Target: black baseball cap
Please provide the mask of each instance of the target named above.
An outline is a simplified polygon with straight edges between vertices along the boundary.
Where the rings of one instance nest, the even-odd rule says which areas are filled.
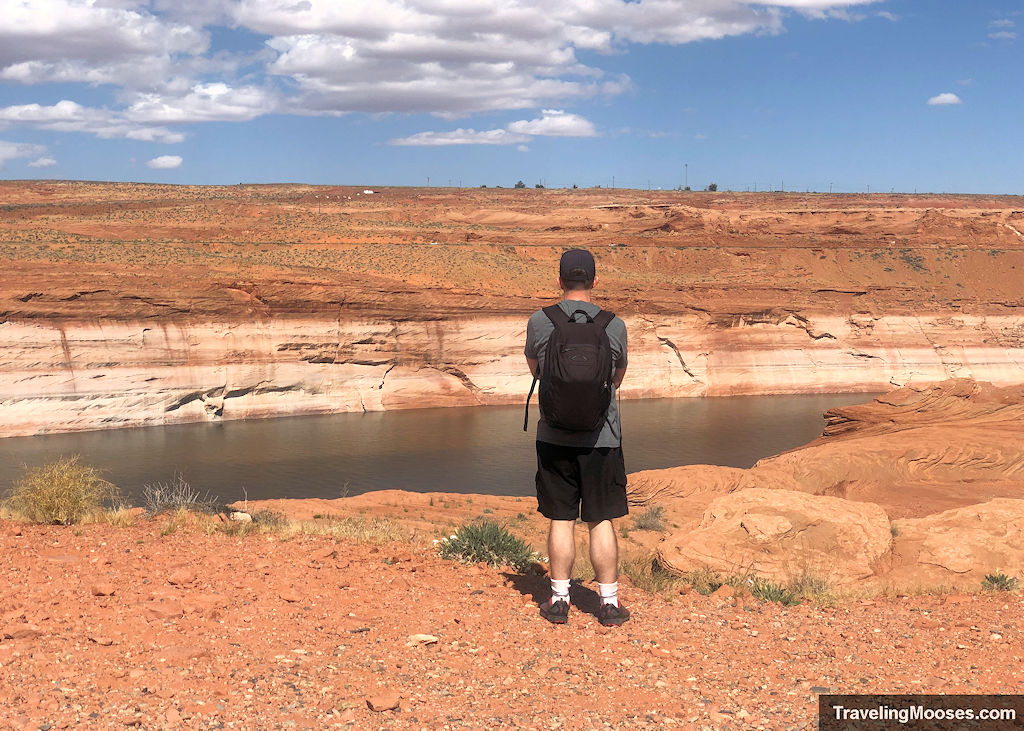
[[[589,251],[582,249],[574,249],[563,253],[560,260],[559,275],[563,281],[589,281],[594,279],[596,275],[596,267],[594,258]]]

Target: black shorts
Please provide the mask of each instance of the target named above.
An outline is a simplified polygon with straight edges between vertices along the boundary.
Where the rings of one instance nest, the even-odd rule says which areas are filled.
[[[628,514],[626,491],[626,475],[621,447],[571,447],[536,441],[538,464],[536,487],[539,512],[547,518],[557,520],[575,520],[579,518],[586,522],[596,522],[621,517]]]

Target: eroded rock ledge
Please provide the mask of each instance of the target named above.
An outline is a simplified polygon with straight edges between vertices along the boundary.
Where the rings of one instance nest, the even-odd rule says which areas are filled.
[[[662,505],[673,528],[657,548],[660,562],[679,574],[705,567],[728,573],[754,573],[785,582],[810,574],[840,586],[861,585],[907,589],[936,586],[978,588],[986,574],[998,571],[1024,577],[1024,386],[1002,388],[961,378],[928,386],[899,388],[867,404],[838,408],[826,413],[829,423],[823,436],[806,446],[759,462],[748,470],[699,465],[635,473],[629,477],[630,500],[634,506]]]
[[[522,353],[525,319],[519,316],[433,319],[273,319],[228,323],[6,321],[0,324],[3,352],[0,368],[0,436],[8,436],[212,420],[425,407],[516,403],[524,400],[529,384]],[[630,370],[621,395],[627,398],[879,391],[899,386],[966,376],[1003,385],[1024,382],[1024,320],[1015,316],[922,315],[918,316],[812,316],[772,311],[726,318],[704,314],[629,316]]]

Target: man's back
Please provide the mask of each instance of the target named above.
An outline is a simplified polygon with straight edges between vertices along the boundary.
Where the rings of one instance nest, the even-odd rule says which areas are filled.
[[[569,431],[555,428],[545,421],[543,411],[538,424],[537,441],[566,446],[617,447],[621,445],[621,427],[613,379],[612,394],[605,420],[601,427],[591,432]],[[539,361],[539,372],[543,373],[547,345],[555,327],[543,310],[537,310],[528,320],[525,357]],[[616,315],[606,329],[612,352],[612,377],[615,369],[625,368],[627,361],[627,333],[625,323]],[[563,300],[558,305],[567,316],[578,310],[583,310],[592,318],[602,309],[595,303],[577,300]],[[583,319],[583,315],[576,315],[578,319]]]

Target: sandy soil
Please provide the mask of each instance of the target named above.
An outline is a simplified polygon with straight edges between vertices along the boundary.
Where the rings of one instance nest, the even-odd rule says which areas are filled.
[[[555,627],[538,618],[535,602],[546,595],[546,578],[441,560],[424,540],[373,545],[305,535],[284,541],[270,536],[237,537],[182,528],[166,535],[163,518],[122,529],[103,524],[66,529],[0,523],[0,566],[8,587],[0,599],[0,723],[5,728],[238,728],[242,729],[655,727],[796,729],[813,727],[820,692],[1022,693],[1023,600],[1019,594],[891,597],[827,607],[806,604],[788,608],[726,594],[655,597],[631,588],[623,592],[634,619],[619,629],[602,628],[592,616],[597,598],[588,585],[573,588],[576,607],[567,626]],[[409,639],[416,633],[437,637],[431,645]],[[398,701],[394,710],[372,711],[368,703],[387,707]]]
[[[529,312],[553,294],[557,258],[566,247],[587,246],[597,251],[603,298],[620,314],[705,312],[727,320],[780,307],[789,311],[894,314],[941,310],[995,314],[1017,311],[1024,301],[1019,283],[1024,264],[1024,198],[972,196],[688,193],[622,190],[533,190],[389,188],[367,197],[360,188],[287,185],[209,187],[28,181],[0,183],[0,311],[6,318],[154,318],[162,320],[375,314],[410,317],[410,313]]]

